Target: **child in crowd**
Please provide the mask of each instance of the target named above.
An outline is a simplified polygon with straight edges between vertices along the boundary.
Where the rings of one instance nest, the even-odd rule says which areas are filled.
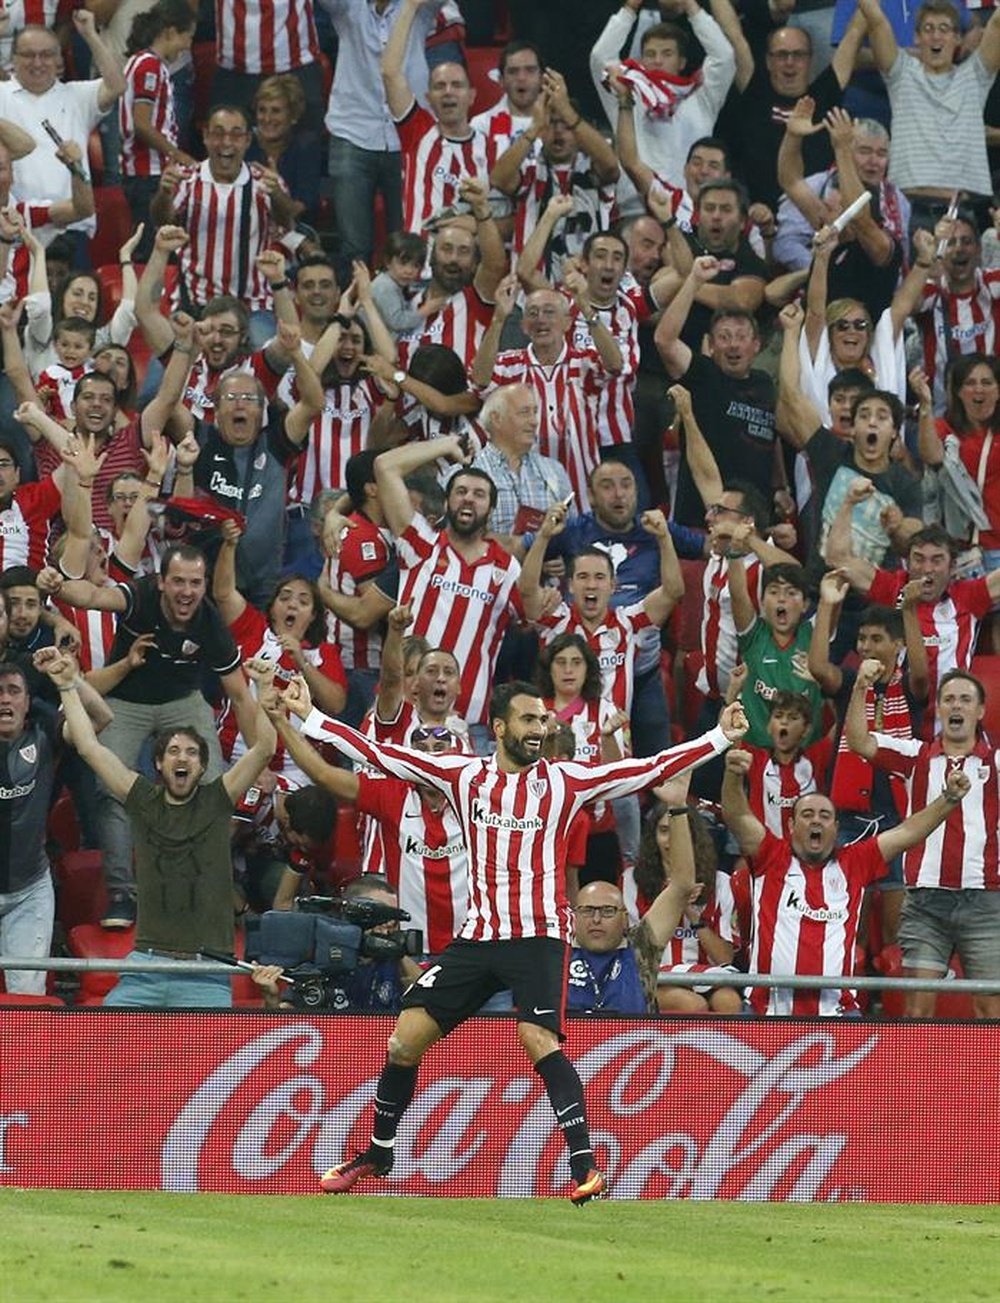
[[[748,802],[755,816],[778,837],[790,838],[792,809],[800,796],[816,792],[825,792],[832,749],[831,739],[825,736],[810,745],[804,745],[813,725],[813,708],[809,697],[799,692],[778,690],[769,701],[767,731],[770,743],[767,747],[747,746],[753,758],[747,777]],[[740,664],[731,677],[727,701],[738,699],[746,683],[747,665]]]
[[[394,232],[388,236],[385,248],[383,269],[372,282],[372,297],[388,329],[396,336],[417,329],[422,325],[427,314],[418,310],[415,304],[420,295],[420,284],[427,255],[427,243],[422,237],[410,232]]]
[[[780,690],[803,694],[810,704],[811,720],[805,739],[810,742],[817,736],[821,700],[818,686],[809,675],[807,659],[812,627],[805,617],[808,587],[802,566],[784,563],[769,566],[764,573],[759,615],[755,610],[748,589],[744,557],[731,554],[729,566],[729,586],[740,654],[747,667],[747,679],[741,697],[750,725],[746,741],[753,746],[767,748],[771,742],[768,726],[769,704]],[[749,533],[751,525],[736,526],[734,543],[738,534]]]
[[[39,400],[51,417],[61,423],[69,419],[72,406],[75,386],[79,378],[94,368],[91,360],[96,334],[96,324],[81,317],[65,317],[57,324],[53,337],[53,345],[57,360],[42,368],[35,386]]]

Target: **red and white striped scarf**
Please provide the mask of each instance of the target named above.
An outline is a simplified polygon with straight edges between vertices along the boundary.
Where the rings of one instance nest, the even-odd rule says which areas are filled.
[[[703,83],[701,69],[689,75],[677,75],[646,67],[636,60],[626,59],[618,67],[618,78],[627,84],[649,118],[663,120],[671,120],[683,101]],[[610,74],[606,68],[602,83],[610,90]]]

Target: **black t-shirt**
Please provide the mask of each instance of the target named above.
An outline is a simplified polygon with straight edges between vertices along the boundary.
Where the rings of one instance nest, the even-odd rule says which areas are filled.
[[[188,624],[178,631],[170,626],[162,610],[157,576],[146,576],[134,581],[115,585],[127,598],[126,609],[120,616],[109,662],[123,658],[137,637],[145,633],[155,634],[154,643],[147,653],[144,665],[130,672],[110,695],[125,701],[143,704],[160,704],[181,698],[200,688],[203,669],[208,668],[220,675],[228,674],[240,665],[239,650],[228,628],[215,607],[207,598],[202,600]]]
[[[819,552],[820,542],[842,500],[850,480],[860,475],[871,480],[876,487],[876,497],[866,515],[875,518],[889,497],[906,516],[920,518],[922,506],[920,482],[908,469],[897,463],[891,463],[883,472],[871,473],[855,465],[853,444],[838,437],[826,427],[820,427],[805,446],[803,452],[809,467],[813,490],[805,511],[800,517],[807,557],[806,568],[811,581],[817,583],[826,567]],[[875,557],[874,551],[865,552],[859,539],[854,547],[857,555],[864,555],[875,565],[883,564],[883,556]],[[824,508],[832,488],[835,492],[828,507]],[[870,547],[875,548],[874,534]],[[874,518],[869,523],[874,530]]]
[[[695,417],[716,459],[723,482],[741,480],[758,487],[769,504],[772,497],[775,433],[775,387],[770,375],[753,369],[745,379],[734,379],[724,374],[712,360],[695,351],[690,366],[681,381],[691,392]],[[682,437],[682,449],[673,519],[679,524],[697,527],[704,525],[704,506],[687,464]]]
[[[710,283],[712,286],[727,287],[740,277],[755,277],[766,283],[769,278],[766,264],[754,251],[745,238],[741,238],[738,248],[733,255],[715,255],[725,262],[731,262],[732,266],[723,268]],[[704,337],[707,333],[714,309],[695,301],[692,305],[679,338],[695,352],[700,354]],[[686,236],[695,258],[707,254],[708,250],[701,244],[696,230]]]
[[[0,895],[24,890],[49,871],[45,850],[46,826],[56,768],[56,756],[58,748],[58,726],[53,717],[31,714],[26,721],[24,730],[16,739],[0,742]]]
[[[718,125],[720,134],[732,145],[734,170],[746,183],[752,202],[764,202],[776,213],[781,192],[777,180],[777,156],[784,134],[784,124],[797,99],[775,93],[762,58],[757,63],[753,77],[743,93],[731,92]],[[841,105],[842,91],[834,71],[828,66],[810,85],[806,93],[817,102],[813,121],[821,121],[831,108]],[[828,132],[821,131],[803,140],[804,175],[825,170],[833,161]]]

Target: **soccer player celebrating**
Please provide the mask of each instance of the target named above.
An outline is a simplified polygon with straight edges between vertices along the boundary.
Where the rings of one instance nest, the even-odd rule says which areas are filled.
[[[490,758],[427,754],[389,744],[381,745],[312,709],[305,683],[295,679],[283,696],[284,706],[303,718],[303,735],[331,742],[348,758],[443,792],[458,814],[469,853],[469,899],[467,915],[457,938],[406,993],[376,1092],[374,1129],[369,1147],[356,1157],[330,1169],[320,1181],[325,1193],[345,1193],[364,1177],[384,1177],[392,1170],[395,1133],[414,1091],[419,1064],[427,1049],[477,1011],[492,994],[507,987],[513,991],[519,1041],[539,1073],[568,1146],[573,1183],[569,1198],[578,1206],[607,1193],[607,1179],[596,1165],[589,1138],[582,1083],[562,1048],[568,950],[574,929],[565,884],[567,837],[572,818],[590,801],[633,794],[714,757],[743,736],[747,724],[739,704],[725,708],[718,727],[702,737],[643,760],[629,759],[598,765],[548,761],[542,755],[548,714],[534,687],[516,680],[495,690],[489,713],[498,753]]]

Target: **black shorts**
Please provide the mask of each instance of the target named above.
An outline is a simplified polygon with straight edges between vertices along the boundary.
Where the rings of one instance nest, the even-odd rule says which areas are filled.
[[[404,994],[402,1008],[423,1008],[445,1034],[476,1013],[492,995],[507,988],[513,992],[516,1021],[540,1025],[564,1039],[563,1025],[566,995],[569,948],[565,942],[551,937],[533,937],[496,941],[455,940]]]

